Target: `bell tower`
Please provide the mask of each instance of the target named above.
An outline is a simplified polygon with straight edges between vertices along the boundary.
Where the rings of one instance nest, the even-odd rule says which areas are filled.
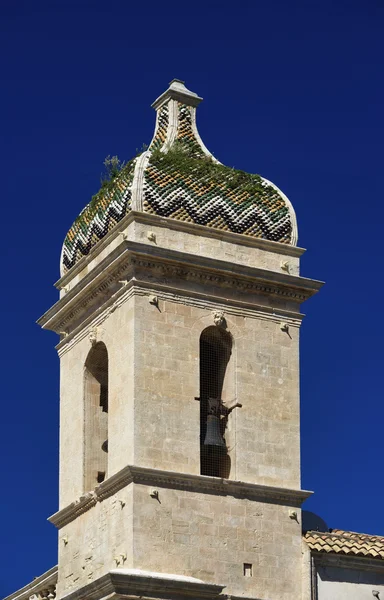
[[[301,596],[301,541],[300,506],[309,493],[300,489],[299,420],[299,329],[302,317],[299,306],[322,287],[319,282],[299,276],[299,259],[304,251],[297,246],[296,216],[288,199],[274,184],[259,176],[225,167],[206,149],[196,128],[196,108],[202,99],[177,80],[155,101],[156,127],[149,149],[113,172],[111,177],[78,217],[65,238],[61,259],[60,299],[38,322],[61,335],[57,348],[61,366],[60,415],[60,510],[49,519],[59,529],[58,598],[99,600],[106,597],[181,598],[243,597],[267,600],[298,600]]]

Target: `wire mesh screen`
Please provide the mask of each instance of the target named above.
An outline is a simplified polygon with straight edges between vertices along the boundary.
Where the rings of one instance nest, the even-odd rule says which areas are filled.
[[[205,328],[200,337],[200,452],[201,474],[219,477],[229,477],[229,458],[225,438],[225,430],[227,419],[223,410],[222,397],[223,387],[227,365],[231,354],[231,337],[229,333],[215,326]]]

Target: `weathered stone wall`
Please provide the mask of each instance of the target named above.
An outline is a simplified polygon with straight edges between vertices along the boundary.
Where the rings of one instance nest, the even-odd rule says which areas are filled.
[[[228,314],[227,329],[233,336],[232,354],[224,383],[224,400],[230,405],[236,400],[242,404],[242,408],[235,409],[229,417],[227,440],[231,458],[230,478],[254,483],[299,488],[300,483],[299,427],[298,328],[291,327],[289,334],[281,332],[279,320],[244,317]],[[204,328],[213,324],[212,310],[178,302],[160,301],[159,308],[149,304],[146,296],[135,298],[135,337],[137,345],[135,355],[135,461],[139,465],[183,472],[199,473],[199,404],[194,398],[199,396],[199,338]]]
[[[59,599],[68,594],[97,579],[108,571],[117,567],[132,566],[133,562],[133,490],[132,486],[127,486],[114,495],[97,504],[61,529],[59,533],[59,567],[57,595]]]
[[[289,517],[289,507],[239,498],[159,488],[159,501],[152,499],[146,486],[135,485],[133,526],[134,536],[134,568],[194,576],[208,582],[226,585],[224,593],[284,600],[298,600],[301,596],[301,526]],[[252,577],[244,577],[244,563],[252,564]]]
[[[151,496],[152,488],[146,485],[130,484],[112,496],[97,504],[60,530],[59,551],[59,598],[78,589],[116,567],[134,568],[156,572],[196,577],[206,582],[225,585],[225,593],[283,600],[299,600],[301,592],[301,525],[290,517],[290,506],[230,496],[158,487],[158,499]],[[251,577],[244,575],[244,563],[251,565]]]
[[[84,418],[84,366],[90,347],[89,341],[85,339],[60,358],[60,434],[59,475],[59,507],[62,508],[76,500],[84,490],[84,447],[85,443]]]
[[[108,352],[109,386],[108,435],[108,474],[112,475],[126,465],[134,463],[134,445],[133,441],[134,423],[134,379],[133,375],[134,365],[134,304],[133,298],[126,302],[122,308],[110,314],[97,331],[97,340],[105,343]],[[85,446],[84,423],[85,412],[84,408],[85,394],[84,376],[86,359],[92,346],[88,335],[70,347],[61,357],[60,433],[60,504],[61,508],[78,499],[85,490],[84,457]]]
[[[134,464],[196,474],[200,473],[199,424],[199,403],[194,399],[199,396],[199,341],[202,330],[213,325],[212,304],[201,307],[185,299],[159,301],[159,307],[150,304],[148,295],[135,295],[108,316],[97,330],[97,340],[104,342],[108,350],[109,382],[108,442],[108,473],[112,475],[128,464]],[[231,413],[228,424],[227,439],[231,461],[230,478],[255,483],[298,488],[300,483],[299,440],[299,420],[298,327],[291,327],[288,333],[281,331],[279,319],[259,315],[243,317],[229,313],[226,317],[228,330],[233,338],[232,354],[227,370],[223,393],[224,399],[229,405],[236,400],[244,405]],[[76,499],[85,491],[84,486],[84,365],[92,344],[86,336],[61,356],[61,424],[60,503],[61,508]]]
[[[225,437],[229,451],[230,463],[229,479],[270,486],[300,489],[299,424],[299,318],[297,300],[294,295],[269,292],[267,284],[258,288],[246,283],[236,286],[230,271],[226,278],[215,278],[215,267],[202,267],[203,276],[190,271],[186,257],[185,266],[163,269],[145,258],[135,262],[134,285],[126,285],[124,274],[116,281],[112,301],[106,291],[83,316],[74,315],[73,322],[78,329],[60,346],[61,368],[60,509],[77,500],[85,492],[84,429],[84,366],[93,342],[104,342],[108,352],[108,479],[128,464],[195,475],[200,473],[200,416],[199,345],[201,333],[208,327],[215,327],[214,311],[224,311],[225,326],[232,338],[232,351],[224,380],[223,399],[228,407],[236,401],[243,405],[230,414]],[[290,507],[278,503],[164,487],[159,488],[159,501],[151,497],[148,486],[131,483],[65,525],[59,534],[59,598],[93,581],[116,566],[190,576],[226,586],[225,593],[283,600],[300,599],[302,582],[300,525],[289,516]],[[281,262],[288,259],[293,274],[298,274],[298,257],[255,246],[241,245],[224,240],[132,221],[126,228],[129,239],[162,248],[230,261],[235,265],[256,266],[281,273]],[[122,241],[118,236],[66,284],[67,292]],[[244,576],[244,563],[252,565],[252,577]],[[288,331],[280,326],[286,317],[290,324]],[[105,301],[109,302],[102,313],[97,310]]]

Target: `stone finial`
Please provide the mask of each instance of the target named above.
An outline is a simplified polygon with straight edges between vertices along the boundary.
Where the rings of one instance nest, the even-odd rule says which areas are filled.
[[[158,97],[152,105],[152,107],[156,110],[162,106],[167,100],[173,99],[183,103],[189,106],[195,107],[203,100],[197,94],[187,89],[182,80],[177,79],[173,79],[170,83],[169,88],[162,94]]]

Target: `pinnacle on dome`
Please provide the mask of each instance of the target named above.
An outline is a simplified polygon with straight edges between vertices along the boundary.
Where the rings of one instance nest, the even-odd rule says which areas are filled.
[[[157,114],[156,124],[154,136],[149,147],[149,151],[160,150],[165,153],[171,149],[182,148],[185,153],[201,158],[207,156],[211,158],[214,162],[217,162],[202,142],[196,127],[196,108],[203,99],[196,94],[187,89],[183,81],[177,79],[172,80],[168,89],[156,99],[152,106],[156,110]]]
[[[129,162],[125,163],[103,186],[81,213],[70,229],[64,241],[62,255],[61,273],[64,274],[91,251],[129,212],[138,211],[219,230],[281,243],[295,245],[297,241],[296,217],[288,198],[272,183],[258,175],[250,174],[222,165],[207,149],[201,139],[196,126],[196,108],[203,98],[187,89],[182,80],[174,79],[167,90],[157,98],[152,105],[156,112],[156,122],[154,136],[148,148]]]
[[[156,110],[165,103],[168,99],[173,99],[188,105],[196,107],[203,99],[196,94],[187,89],[184,81],[177,79],[173,79],[170,83],[168,89],[156,99],[152,106]]]

